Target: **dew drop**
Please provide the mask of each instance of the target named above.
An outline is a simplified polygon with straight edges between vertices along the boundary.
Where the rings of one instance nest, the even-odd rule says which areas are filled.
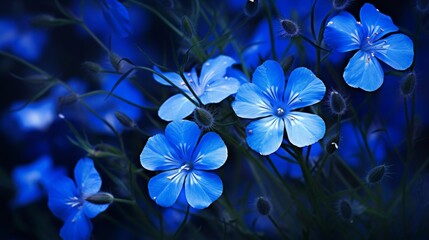
[[[329,21],[327,24],[327,26],[329,26],[335,23],[333,21]]]
[[[210,63],[208,62],[204,64],[207,66],[210,66]]]
[[[156,200],[157,197],[155,196],[151,199]]]
[[[253,132],[252,128],[251,130],[250,128],[248,131],[248,134],[252,134]]]
[[[183,86],[185,85],[185,82],[181,82],[180,85]]]
[[[374,57],[375,56],[374,52],[371,52],[371,56]]]
[[[361,25],[361,22],[359,21],[355,22],[359,25]]]

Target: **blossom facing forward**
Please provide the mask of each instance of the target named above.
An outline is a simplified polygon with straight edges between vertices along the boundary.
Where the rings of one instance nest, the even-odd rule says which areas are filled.
[[[227,56],[221,55],[215,58],[207,60],[202,66],[201,72],[198,78],[196,70],[194,67],[189,73],[184,73],[184,76],[194,92],[200,100],[202,104],[218,103],[220,102],[229,96],[236,93],[240,85],[239,81],[235,78],[226,76],[227,69],[235,63],[235,60]],[[180,93],[171,97],[164,102],[159,109],[158,114],[161,119],[168,121],[180,120],[190,115],[196,107],[196,105],[183,95]],[[173,84],[184,92],[189,97],[195,101],[195,98],[180,75],[173,72],[162,73],[155,66],[155,71],[159,72]],[[171,84],[157,74],[152,75],[156,81],[161,84],[171,86]]]
[[[380,64],[379,60],[385,63],[396,70],[404,70],[410,67],[414,59],[413,42],[409,37],[403,34],[390,34],[399,30],[398,27],[393,23],[390,17],[382,13],[371,4],[365,3],[360,11],[360,22],[355,19],[353,15],[345,11],[341,12],[330,20],[327,24],[324,34],[324,42],[338,52],[346,52],[358,50],[350,60],[345,69],[343,76],[348,85],[355,88],[360,88],[366,91],[375,91],[381,86],[384,80],[384,72]]]
[[[286,86],[283,70],[278,62],[271,60],[267,60],[254,71],[253,78],[253,82],[241,85],[237,93],[235,100],[232,104],[233,109],[240,118],[256,119],[249,124],[246,129],[247,136],[246,141],[251,148],[263,155],[268,155],[278,150],[282,142],[285,128],[290,143],[298,147],[303,147],[313,144],[322,138],[325,132],[325,124],[322,118],[317,115],[293,110],[309,106],[319,102],[324,96],[326,88],[322,81],[315,76],[309,69],[302,67],[293,70],[290,75],[288,82]]]
[[[57,178],[55,183],[49,190],[49,195],[48,206],[54,215],[64,221],[64,224],[60,232],[60,236],[64,239],[89,239],[92,229],[92,224],[90,220],[102,212],[106,210],[109,204],[96,204],[88,201],[89,198],[93,198],[100,194],[99,189],[100,190],[102,182],[100,176],[95,168],[92,160],[88,158],[82,158],[77,164],[74,170],[76,185],[71,178],[65,177]],[[104,194],[112,196],[107,193]]]
[[[219,176],[205,171],[217,169],[223,165],[227,158],[227,149],[224,142],[217,133],[209,132],[201,136],[201,131],[195,123],[187,120],[178,120],[168,124],[165,130],[165,134],[158,134],[149,138],[140,156],[141,163],[144,168],[151,171],[163,171],[151,178],[148,184],[149,195],[157,204],[166,207],[172,206],[176,201],[184,186],[187,201],[191,207],[199,209],[206,208],[213,202],[220,197],[223,191],[223,185]]]

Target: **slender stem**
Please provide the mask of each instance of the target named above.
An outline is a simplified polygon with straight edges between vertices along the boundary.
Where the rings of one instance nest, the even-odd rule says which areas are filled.
[[[190,209],[190,205],[188,205],[186,211],[184,218],[182,222],[177,230],[173,236],[173,239],[177,239],[180,235],[181,231],[182,232],[185,225],[187,221],[189,214]]]
[[[281,235],[283,239],[288,239],[288,238],[282,230],[281,228],[269,213],[268,215],[267,215],[269,219],[276,229],[280,234]]]

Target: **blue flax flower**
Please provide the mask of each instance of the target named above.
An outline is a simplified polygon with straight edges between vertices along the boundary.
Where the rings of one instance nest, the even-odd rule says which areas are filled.
[[[372,5],[367,3],[363,5],[360,11],[360,18],[361,22],[356,21],[352,14],[345,11],[341,12],[327,23],[324,35],[324,41],[335,50],[341,52],[346,52],[354,50],[358,50],[350,60],[344,71],[343,77],[349,86],[362,89],[366,91],[375,91],[382,85],[384,78],[384,73],[379,61],[380,60],[393,68],[397,70],[405,70],[412,64],[414,55],[412,39],[403,34],[396,34],[386,35],[398,30],[398,26],[394,25],[390,17],[381,13]]]
[[[200,138],[201,132],[197,125],[193,122],[185,120],[178,120],[168,124],[165,130],[165,134],[158,134],[150,138],[147,142],[140,156],[140,160],[143,167],[148,170],[155,171],[163,171],[149,180],[148,187],[150,196],[159,205],[166,207],[172,206],[176,201],[183,187],[185,188],[185,194],[188,204],[194,208],[200,209],[208,207],[210,204],[220,197],[223,191],[223,185],[221,179],[215,174],[205,171],[217,169],[223,165],[227,158],[227,149],[223,141],[218,134],[211,132],[205,134]]]
[[[82,158],[77,164],[74,170],[74,173],[76,184],[68,177],[64,177],[56,179],[56,184],[49,189],[49,198],[48,205],[53,214],[65,222],[60,232],[60,236],[64,239],[89,239],[92,229],[92,224],[89,218],[93,218],[102,212],[106,210],[109,204],[95,204],[87,201],[88,198],[98,193],[101,187],[102,182],[100,177],[94,166],[94,164],[92,160],[88,158]]]
[[[283,69],[278,62],[271,60],[267,60],[254,71],[253,78],[253,83],[242,84],[237,93],[236,98],[232,105],[235,112],[240,118],[257,119],[248,125],[246,129],[247,135],[246,139],[249,146],[254,150],[263,155],[268,155],[278,150],[283,140],[284,129],[286,128],[287,135],[290,142],[297,147],[303,147],[313,144],[322,138],[325,132],[325,126],[324,121],[317,115],[292,110],[312,105],[320,101],[324,96],[326,89],[322,81],[315,76],[309,69],[301,67],[292,71],[286,87]]]
[[[193,90],[204,105],[211,103],[219,103],[230,95],[236,93],[240,85],[238,80],[234,78],[225,76],[227,70],[236,61],[229,57],[221,55],[213,59],[208,60],[203,64],[199,78],[194,67],[190,73],[183,73]],[[170,121],[183,119],[192,113],[196,107],[192,102],[183,95],[179,93],[171,97],[164,102],[159,109],[158,114],[163,120]],[[177,87],[184,91],[185,94],[195,100],[194,97],[179,74],[173,72],[161,73]],[[161,77],[155,74],[154,75],[154,79],[161,84],[170,86],[170,84]],[[160,72],[159,69],[155,68],[156,72]]]

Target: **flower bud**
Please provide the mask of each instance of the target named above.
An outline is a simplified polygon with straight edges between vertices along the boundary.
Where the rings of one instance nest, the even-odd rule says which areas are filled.
[[[84,67],[91,72],[96,73],[97,73],[103,70],[103,68],[98,64],[94,62],[88,61],[84,61],[86,62],[82,63],[83,67]]]
[[[132,128],[136,126],[135,122],[129,117],[125,114],[119,111],[115,111],[114,114],[116,118],[123,126],[127,127]]]
[[[343,10],[348,7],[351,1],[352,0],[333,0],[332,3],[334,9],[337,10]]]
[[[256,205],[257,211],[262,215],[266,215],[270,214],[272,207],[271,202],[266,198],[262,196],[261,196],[257,198]]]
[[[183,16],[182,19],[182,29],[186,37],[190,38],[194,35],[195,31],[193,25],[191,21],[187,16]]]
[[[343,115],[346,111],[347,108],[346,101],[342,95],[338,92],[334,90],[332,91],[331,91],[329,95],[328,100],[329,107],[332,113],[338,115]]]
[[[105,192],[98,192],[98,193],[91,195],[85,199],[88,200],[86,201],[96,204],[110,204],[114,201],[114,197],[112,194]]]
[[[416,84],[416,77],[414,73],[415,72],[409,72],[403,79],[400,87],[401,89],[401,93],[406,97],[407,97],[411,96],[414,92]]]
[[[293,21],[289,19],[281,19],[280,22],[282,28],[281,35],[283,37],[290,38],[298,36],[300,32],[300,30],[297,24]]]
[[[214,118],[213,114],[209,111],[203,108],[201,108],[197,107],[194,111],[194,118],[196,123],[201,127],[205,129],[209,129],[209,128],[213,127],[215,121]]]
[[[112,52],[109,56],[110,61],[114,69],[119,73],[125,74],[134,68],[134,64],[128,60],[124,58],[119,57],[117,54],[113,53]]]
[[[70,105],[74,103],[78,100],[79,96],[77,94],[73,93],[70,94],[65,96],[59,97],[59,101],[60,105]]]
[[[369,184],[376,184],[380,182],[385,178],[388,173],[388,166],[387,166],[384,164],[382,164],[371,169],[368,173],[365,178],[366,183]]]
[[[338,216],[343,220],[348,222],[353,223],[353,219],[356,215],[360,215],[365,209],[366,208],[359,203],[360,202],[350,200],[348,199],[342,199],[337,202],[337,204],[336,208]]]
[[[247,0],[246,4],[244,8],[244,12],[246,16],[250,17],[255,16],[259,9],[259,0]]]
[[[416,4],[415,4],[417,11],[418,11],[423,14],[425,14],[429,12],[429,0],[416,0]]]

